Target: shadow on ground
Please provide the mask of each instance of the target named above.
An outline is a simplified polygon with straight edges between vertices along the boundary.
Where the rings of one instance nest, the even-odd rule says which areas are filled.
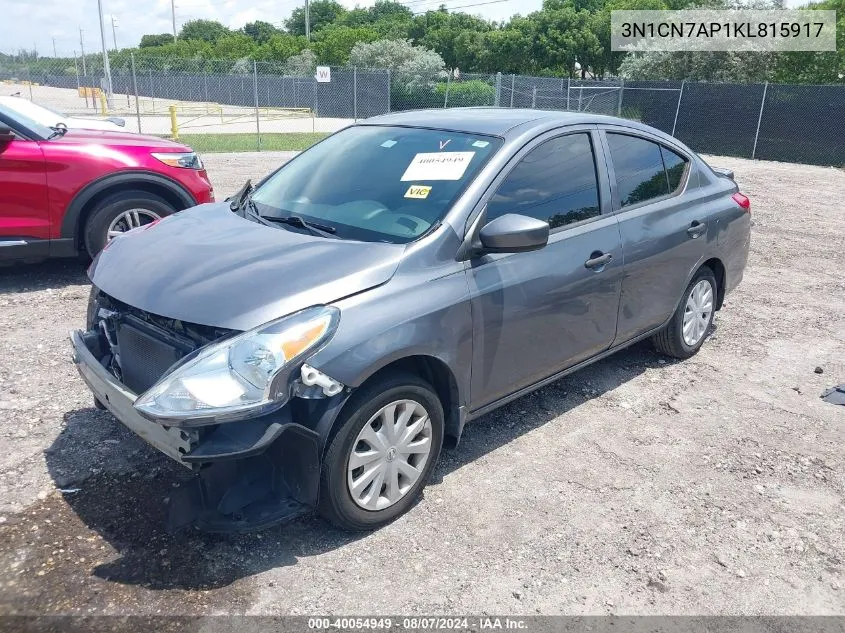
[[[62,288],[68,286],[88,283],[88,278],[86,272],[90,262],[86,259],[80,258],[46,260],[35,263],[16,262],[0,264],[0,293],[36,291],[51,288]]]
[[[102,579],[129,585],[141,585],[153,589],[210,589],[224,587],[239,579],[273,568],[295,564],[297,559],[336,549],[367,535],[341,532],[315,516],[257,533],[237,535],[211,535],[189,530],[169,535],[165,529],[169,498],[174,488],[188,481],[190,472],[143,443],[104,412],[88,409],[67,413],[65,431],[45,453],[48,468],[59,488],[80,489],[64,495],[63,502],[91,530],[99,534],[120,554],[118,559],[95,566],[93,574]],[[618,387],[652,367],[667,367],[672,361],[661,361],[648,345],[642,343],[520,399],[468,425],[458,448],[445,450],[434,476],[435,481],[593,398]],[[96,451],[103,464],[123,464],[115,468],[95,468],[92,474],[89,463],[80,463],[78,451]]]

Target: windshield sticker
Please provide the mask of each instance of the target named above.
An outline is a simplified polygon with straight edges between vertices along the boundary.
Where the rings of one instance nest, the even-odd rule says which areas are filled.
[[[439,153],[420,153],[416,155],[402,177],[400,181],[456,181],[462,178],[476,152],[441,152]]]
[[[486,141],[482,141],[478,140],[480,141],[475,141],[472,145],[473,147],[482,148],[486,148],[490,143]]]
[[[442,139],[439,143],[439,147],[440,151],[443,151],[447,145],[451,142],[451,138],[444,141]]]
[[[404,198],[415,199],[426,199],[429,195],[432,189],[432,186],[424,186],[412,185],[405,194]]]
[[[387,148],[391,148],[397,144],[397,141],[393,140],[388,140],[381,144],[381,147]]]

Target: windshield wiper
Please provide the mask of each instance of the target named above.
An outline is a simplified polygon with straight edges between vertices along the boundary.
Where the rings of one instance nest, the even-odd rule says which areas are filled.
[[[249,217],[255,221],[266,226],[273,226],[259,212],[254,202],[250,197],[254,189],[251,183],[251,180],[247,180],[238,192],[230,198],[230,210],[240,215],[245,218]]]
[[[302,217],[295,215],[289,215],[280,217],[266,216],[261,216],[262,218],[271,222],[290,225],[308,230],[314,234],[326,237],[333,237],[336,232],[334,227],[304,220]]]

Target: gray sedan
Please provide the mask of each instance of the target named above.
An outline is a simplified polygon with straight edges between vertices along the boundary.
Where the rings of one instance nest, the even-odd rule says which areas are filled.
[[[197,474],[171,501],[171,527],[189,524],[216,531],[252,529],[286,521],[314,508],[346,529],[372,529],[395,519],[411,507],[430,478],[445,440],[458,441],[466,422],[644,338],[651,338],[659,352],[682,359],[698,352],[725,297],[741,281],[748,256],[751,223],[749,203],[727,171],[713,169],[678,140],[640,123],[595,115],[524,110],[458,109],[394,114],[363,121],[315,145],[253,187],[248,183],[229,201],[188,210],[115,239],[96,259],[89,273],[93,284],[86,329],[72,333],[75,363],[98,403],[155,447]]]

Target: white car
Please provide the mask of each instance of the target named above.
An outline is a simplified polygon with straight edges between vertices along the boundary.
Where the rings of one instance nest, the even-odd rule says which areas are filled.
[[[12,96],[0,96],[0,104],[25,116],[47,127],[56,127],[61,124],[70,129],[81,129],[129,132],[124,128],[125,122],[122,118],[114,117],[107,119],[100,119],[68,116],[36,103],[22,97]]]

